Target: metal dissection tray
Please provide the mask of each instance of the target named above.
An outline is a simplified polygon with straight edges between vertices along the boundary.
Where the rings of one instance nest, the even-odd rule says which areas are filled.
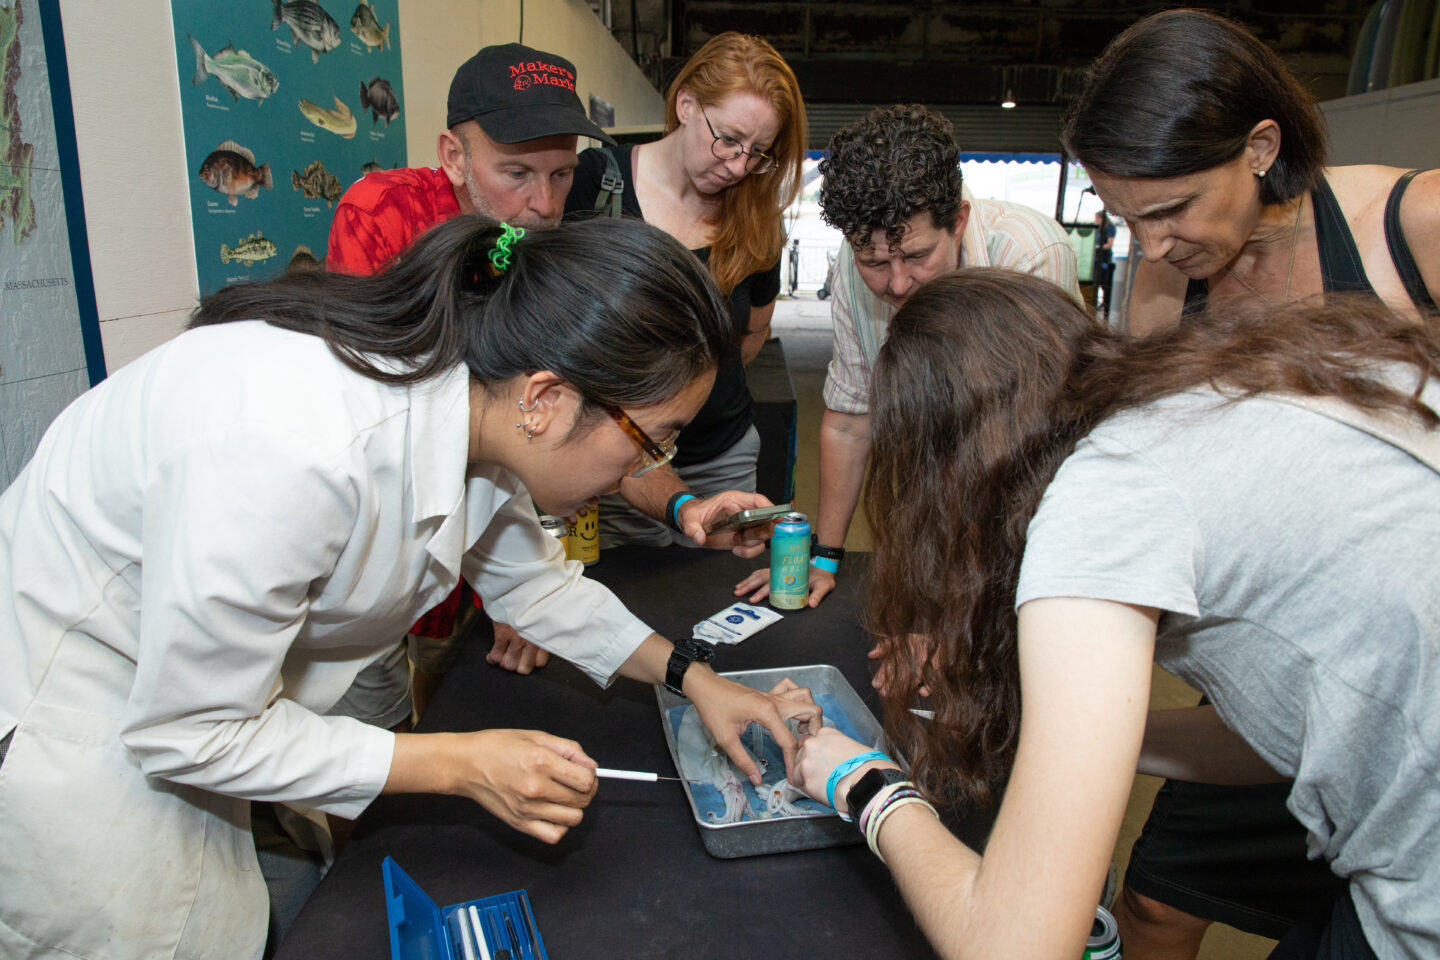
[[[718,858],[733,858],[814,849],[856,843],[861,839],[854,826],[841,820],[830,808],[818,803],[814,812],[729,823],[710,822],[701,811],[712,803],[697,801],[697,790],[710,791],[710,787],[681,783],[707,853]],[[882,743],[882,727],[836,667],[827,664],[782,668],[729,672],[721,675],[752,688],[767,690],[785,677],[809,689],[825,708],[826,717],[836,720],[841,729],[870,746]],[[673,710],[690,703],[658,684],[655,689],[660,716],[670,754],[677,771],[681,770]],[[783,768],[766,776],[767,783],[783,775]]]

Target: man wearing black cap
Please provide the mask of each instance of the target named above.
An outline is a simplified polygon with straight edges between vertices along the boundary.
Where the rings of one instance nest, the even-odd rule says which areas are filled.
[[[575,66],[562,57],[514,43],[485,47],[456,70],[448,95],[447,127],[437,138],[438,168],[406,168],[372,172],[351,186],[341,199],[330,230],[327,269],[361,276],[377,272],[431,226],[461,214],[478,213],[522,228],[540,229],[558,226],[577,160],[578,137],[582,135],[611,144],[615,142],[587,117],[575,89]],[[460,589],[411,628],[411,658],[415,661],[414,706],[421,711],[456,650],[455,638],[466,633],[467,621],[478,613],[467,589]],[[346,713],[391,727],[397,712],[410,713],[409,672],[401,659],[390,662],[349,692],[341,707]],[[545,663],[547,654],[519,638],[510,627],[497,623],[492,661],[524,673]]]
[[[554,227],[559,223],[577,157],[577,137],[582,135],[609,143],[615,142],[587,117],[575,90],[575,69],[568,60],[517,43],[486,47],[461,66],[450,84],[446,129],[437,138],[438,168],[414,168],[372,172],[352,186],[338,204],[330,235],[326,266],[333,271],[364,275],[377,271],[430,226],[462,213],[477,213],[524,228]]]
[[[437,138],[438,168],[405,168],[371,173],[350,187],[339,202],[330,232],[327,269],[364,276],[379,271],[429,227],[463,213],[477,213],[517,226],[542,229],[558,226],[576,165],[580,134],[613,145],[615,141],[587,118],[576,91],[574,66],[564,58],[516,43],[486,47],[457,69],[448,97],[447,129]],[[478,611],[464,587],[411,628],[410,656],[414,663],[414,706],[419,713],[458,649],[456,642]],[[352,687],[336,710],[391,727],[399,713],[409,716],[409,672],[401,657],[381,662]],[[511,627],[497,623],[489,661],[524,674],[546,663],[549,654],[519,637]],[[662,466],[628,488],[626,493],[657,504],[674,503],[687,489],[671,468]],[[769,502],[748,493],[727,490],[706,499],[727,513]],[[738,533],[726,532],[710,538],[709,546],[725,549],[742,541]]]

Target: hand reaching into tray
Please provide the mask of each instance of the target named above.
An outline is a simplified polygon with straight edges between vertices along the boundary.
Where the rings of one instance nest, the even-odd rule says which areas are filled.
[[[819,803],[827,803],[827,786],[830,775],[840,764],[855,757],[871,752],[871,748],[853,739],[834,728],[820,728],[812,735],[803,737],[799,744],[796,766],[797,776],[790,781]],[[849,813],[845,808],[849,789],[869,770],[881,768],[899,769],[897,764],[887,758],[867,761],[840,778],[834,790],[835,809],[841,813]]]
[[[819,729],[822,723],[822,712],[808,690],[787,679],[781,681],[768,692],[754,689],[717,675],[707,667],[703,670],[691,669],[685,677],[685,690],[701,719],[735,766],[757,787],[762,783],[760,770],[753,757],[741,742],[741,735],[752,721],[769,731],[784,756],[787,779],[794,776],[797,740],[785,721],[795,718],[802,733]]]

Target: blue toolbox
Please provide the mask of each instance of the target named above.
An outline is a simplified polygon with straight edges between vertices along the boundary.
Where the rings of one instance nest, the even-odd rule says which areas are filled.
[[[518,890],[440,907],[398,865],[391,857],[387,856],[382,863],[392,960],[549,960],[526,891]]]

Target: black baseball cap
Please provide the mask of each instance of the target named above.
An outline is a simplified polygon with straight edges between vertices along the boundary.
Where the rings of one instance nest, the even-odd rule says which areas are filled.
[[[447,119],[448,128],[473,118],[490,138],[499,143],[515,143],[558,135],[570,134],[591,137],[613,145],[615,141],[587,117],[575,89],[576,72],[571,61],[518,43],[484,47],[457,70],[449,91]]]

